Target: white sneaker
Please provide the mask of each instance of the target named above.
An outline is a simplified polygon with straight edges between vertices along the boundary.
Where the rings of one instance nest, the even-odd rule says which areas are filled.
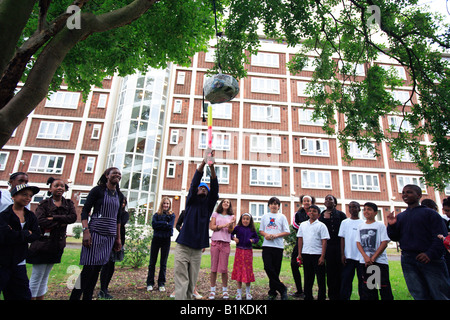
[[[242,300],[242,296],[239,292],[238,294],[237,292],[236,297],[235,299],[238,300]]]
[[[209,295],[208,299],[213,300],[215,299],[215,292],[213,291],[211,291]]]
[[[252,295],[249,293],[247,293],[246,296],[246,300],[252,300]]]
[[[147,287],[147,291],[152,291],[153,290],[153,286],[152,285],[148,285]]]
[[[162,286],[160,287],[159,288],[160,293],[161,292],[165,292],[165,288],[166,287]]]

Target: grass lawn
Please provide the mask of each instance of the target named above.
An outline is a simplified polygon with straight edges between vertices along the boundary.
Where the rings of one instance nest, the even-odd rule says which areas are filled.
[[[61,263],[54,266],[50,274],[48,284],[49,288],[48,299],[67,299],[67,286],[68,280],[75,278],[73,271],[76,267],[82,268],[77,264],[79,263],[80,249],[72,249],[66,248]],[[142,293],[145,294],[145,282],[147,271],[147,262],[144,267],[136,269],[132,269],[125,267],[121,267],[121,263],[116,263],[116,272],[111,283],[111,289],[116,288],[125,292],[119,296],[127,300],[142,299]],[[394,297],[395,300],[413,300],[406,286],[399,261],[389,261],[390,273],[390,279]],[[252,292],[260,292],[265,295],[268,289],[268,279],[264,271],[263,262],[261,256],[254,251],[254,261],[253,266],[256,280],[252,285]],[[209,254],[203,254],[202,259],[201,267],[203,279],[199,279],[199,292],[206,296],[209,287],[209,278],[210,258]],[[290,260],[284,257],[280,278],[289,287],[289,293],[295,292],[295,286],[290,267]],[[172,286],[167,290],[172,290],[173,284],[173,280],[169,275],[173,269],[174,263],[173,246],[167,264],[168,273],[166,287]],[[230,256],[229,263],[229,287],[235,286],[235,281],[231,281],[231,271],[233,267],[234,256]],[[359,300],[357,292],[357,282],[355,277],[353,284],[353,289],[352,300]],[[53,291],[64,291],[64,294],[51,296]],[[32,265],[27,265],[29,277],[31,274]],[[217,286],[221,286],[221,277],[218,276]],[[142,291],[141,298],[136,296],[136,291]],[[131,279],[130,274],[138,273],[138,276]],[[301,268],[302,280],[304,280],[303,273],[303,268]],[[159,264],[157,264],[156,277],[159,269]],[[124,288],[130,289],[128,294]],[[232,298],[235,291],[229,291],[233,293]]]

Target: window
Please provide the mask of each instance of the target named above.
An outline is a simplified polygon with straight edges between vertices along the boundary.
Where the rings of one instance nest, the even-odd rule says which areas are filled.
[[[0,171],[4,171],[6,167],[7,161],[9,156],[9,152],[0,152]]]
[[[257,105],[252,105],[251,108],[251,121],[267,122],[271,122],[280,123],[280,107],[275,107],[271,105],[267,106]]]
[[[212,149],[214,150],[218,150],[229,151],[230,149],[230,135],[229,133],[225,133],[213,132],[212,141]],[[199,141],[199,149],[206,149],[208,145],[207,136],[207,132],[200,132]]]
[[[281,187],[281,168],[259,168],[251,167],[250,170],[250,185],[257,186],[268,186]]]
[[[184,85],[185,83],[185,77],[186,73],[181,71],[179,71],[177,77],[177,79],[176,84],[179,85]]]
[[[302,188],[323,189],[331,189],[331,172],[329,171],[302,170],[301,170],[302,182]]]
[[[97,107],[100,108],[105,108],[106,106],[107,99],[108,95],[106,94],[101,94],[100,93],[98,102]]]
[[[351,186],[351,190],[354,191],[380,191],[379,180],[378,175],[376,174],[350,173]]]
[[[178,144],[179,132],[179,130],[174,130],[176,129],[172,130],[171,131],[170,140],[170,144]]]
[[[62,174],[65,157],[63,156],[58,156],[39,154],[33,154],[31,158],[30,165],[28,169],[29,172],[43,173],[50,174]]]
[[[315,71],[316,66],[315,65],[315,58],[308,57],[308,59],[305,64],[302,70],[303,71]]]
[[[405,80],[407,79],[405,70],[403,66],[385,65],[379,65],[379,66],[387,71],[391,70],[392,69],[397,76],[402,79]]]
[[[252,77],[251,82],[251,91],[254,92],[258,93],[275,94],[279,94],[280,92],[280,81],[277,79],[262,78]]]
[[[101,128],[102,127],[101,124],[95,124],[93,127],[93,129],[91,139],[98,139],[100,138]]]
[[[80,96],[80,93],[74,92],[55,92],[48,98],[50,99],[46,101],[45,107],[58,108],[73,109],[77,109]]]
[[[232,103],[223,103],[219,104],[212,104],[212,115],[213,119],[222,119],[231,120],[232,118]],[[204,117],[203,116],[207,117],[207,110],[209,105],[210,104],[205,102],[204,107],[201,111],[200,117]]]
[[[47,192],[48,191],[40,191],[39,193],[35,194],[32,198],[31,203],[35,203],[38,204],[42,201],[50,197]]]
[[[310,95],[311,94],[307,93],[307,84],[309,83],[302,81],[297,81],[297,95],[300,96],[306,96],[306,97]]]
[[[96,158],[94,157],[87,157],[86,165],[85,169],[85,173],[93,173],[94,171],[95,166],[95,162]]]
[[[397,175],[397,179],[398,191],[400,193],[402,193],[403,187],[408,184],[411,184],[419,186],[422,190],[422,193],[427,194],[427,189],[425,185],[422,181],[420,176],[411,176]]]
[[[65,140],[70,140],[73,124],[74,123],[68,122],[57,122],[41,121],[38,133],[36,138],[42,139]]]
[[[301,138],[300,141],[300,145],[301,153],[302,155],[323,156],[329,157],[329,141],[327,140],[317,139]]]
[[[281,154],[281,137],[277,136],[269,136],[255,135],[251,135],[250,139],[251,141],[250,150],[251,152],[268,153],[272,153]]]
[[[360,64],[354,63],[344,62],[341,60],[339,60],[338,65],[339,70],[342,70],[342,73],[345,74],[353,74],[353,73],[357,76],[363,76],[365,75],[365,71],[364,64]]]
[[[260,222],[263,215],[270,212],[267,203],[259,202],[250,202],[249,204],[249,208],[250,214],[251,214],[254,221],[255,222]]]
[[[166,177],[169,178],[175,178],[176,168],[176,162],[168,162],[167,168],[167,172]]]
[[[445,189],[445,195],[450,195],[450,184],[448,184]]]
[[[400,130],[400,126],[402,130],[402,131],[411,132],[413,129],[412,125],[406,120],[403,119],[405,118],[398,116],[388,116],[388,122],[389,126],[392,131],[397,132]]]
[[[350,141],[349,144],[349,154],[352,158],[359,159],[369,159],[374,160],[376,159],[375,154],[373,151],[369,151],[366,147],[360,148],[355,141]]]
[[[395,90],[391,92],[395,100],[399,100],[402,105],[407,104],[405,105],[411,106],[412,104],[410,98],[410,92],[406,91],[403,91]]]
[[[413,162],[413,158],[411,154],[406,150],[402,150],[398,155],[398,157],[393,159],[396,161],[409,162]]]
[[[313,109],[304,109],[300,108],[298,109],[299,119],[299,124],[304,125],[308,125],[323,126],[324,122],[324,120],[323,119],[319,119],[314,121],[312,119],[314,111]]]
[[[229,166],[227,165],[216,165],[214,166],[219,185],[220,184],[229,184]],[[205,168],[203,176],[201,181],[206,183],[210,183],[211,172],[209,166],[205,166]]]
[[[84,206],[85,203],[87,199],[88,193],[80,193],[78,199],[79,197],[79,201],[78,205],[80,206]]]
[[[175,100],[174,102],[173,113],[179,113],[177,114],[181,113],[182,109],[182,100]]]
[[[256,66],[270,67],[275,68],[279,68],[279,56],[278,54],[266,53],[258,52],[257,55],[252,55],[251,58],[251,65]]]
[[[208,62],[214,62],[215,60],[216,49],[212,48],[209,48],[205,55],[205,61]]]

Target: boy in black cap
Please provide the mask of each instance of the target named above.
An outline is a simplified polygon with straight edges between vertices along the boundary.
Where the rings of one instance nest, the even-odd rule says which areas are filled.
[[[7,209],[0,213],[0,225],[3,226],[0,247],[0,292],[3,292],[4,300],[31,300],[31,294],[29,288],[29,281],[26,270],[26,265],[25,260],[28,248],[28,244],[38,239],[40,235],[37,219],[33,212],[32,212],[25,207],[31,202],[33,196],[41,190],[37,187],[28,185],[29,184],[22,184],[14,187],[11,191],[11,195],[13,200],[13,204],[7,207]]]

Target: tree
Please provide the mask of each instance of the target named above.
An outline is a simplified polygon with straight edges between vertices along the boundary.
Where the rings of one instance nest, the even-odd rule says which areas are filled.
[[[225,36],[218,41],[218,63],[214,71],[220,67],[222,71],[242,79],[246,74],[245,66],[251,53],[257,53],[261,31],[269,38],[281,41],[290,46],[299,46],[299,52],[288,65],[292,73],[299,72],[308,61],[308,56],[315,55],[313,76],[308,88],[310,95],[307,104],[315,107],[314,118],[324,118],[324,132],[337,135],[348,161],[349,140],[354,140],[360,146],[379,154],[375,142],[388,141],[395,158],[407,151],[423,173],[426,183],[441,190],[450,182],[450,113],[449,62],[442,59],[442,53],[450,48],[449,26],[443,24],[443,18],[418,8],[416,0],[131,0],[62,0],[55,2],[48,0],[22,0],[18,7],[15,0],[0,0],[0,72],[0,147],[5,144],[14,130],[47,94],[49,89],[56,90],[63,78],[71,90],[81,90],[86,94],[92,85],[100,85],[101,79],[116,72],[121,76],[151,67],[160,67],[171,61],[186,66],[195,52],[207,49],[207,43],[215,34],[214,4],[218,11],[218,28]],[[408,70],[409,78],[405,83],[393,70],[386,70],[373,63],[382,53]],[[383,130],[379,122],[394,114],[400,115],[402,119],[399,133],[392,129]],[[400,102],[390,91],[403,85],[412,87],[408,98]],[[72,12],[66,13],[71,4],[82,9],[79,18],[80,28],[70,29],[66,26],[76,20]],[[335,118],[336,112],[351,120],[338,127]],[[364,77],[359,77],[355,66],[363,62],[367,69]],[[14,93],[20,79],[25,83],[20,92]],[[222,16],[223,8],[227,8],[227,14]]]
[[[449,61],[442,58],[442,53],[450,48],[450,26],[443,24],[443,17],[429,13],[418,7],[416,0],[290,0],[233,0],[230,5],[224,31],[225,37],[219,42],[220,64],[223,72],[234,74],[237,78],[246,76],[244,65],[248,63],[249,53],[257,52],[259,45],[259,32],[263,32],[267,38],[276,39],[290,46],[299,46],[299,51],[289,65],[290,71],[294,74],[302,69],[308,61],[308,56],[316,56],[312,63],[316,68],[308,86],[309,98],[306,104],[315,107],[314,117],[325,119],[323,129],[330,135],[336,134],[348,161],[352,160],[348,153],[350,139],[379,155],[376,142],[387,141],[394,157],[398,158],[407,151],[423,173],[427,184],[441,190],[450,182],[450,92]],[[379,55],[385,55],[408,70],[411,79],[405,82],[394,71],[377,66],[374,61]],[[387,116],[397,114],[403,119],[398,133],[392,126],[387,130],[381,129],[380,120],[387,121]],[[402,101],[397,100],[390,91],[405,85],[412,88],[408,97]],[[345,115],[347,120],[344,127],[336,127],[335,112]],[[359,77],[356,65],[365,63],[366,67],[365,77]],[[422,141],[426,134],[430,142]]]
[[[122,76],[146,70],[150,67],[165,67],[169,61],[182,65],[189,65],[191,57],[200,50],[206,50],[209,39],[215,35],[213,6],[211,0],[57,0],[22,0],[19,5],[18,0],[0,0],[0,92],[0,148],[4,146],[14,130],[40,102],[47,96],[49,91],[58,89],[63,79],[70,90],[83,92],[86,97],[92,85],[101,86],[101,80],[116,73]],[[20,80],[24,83],[20,91],[15,91]]]

